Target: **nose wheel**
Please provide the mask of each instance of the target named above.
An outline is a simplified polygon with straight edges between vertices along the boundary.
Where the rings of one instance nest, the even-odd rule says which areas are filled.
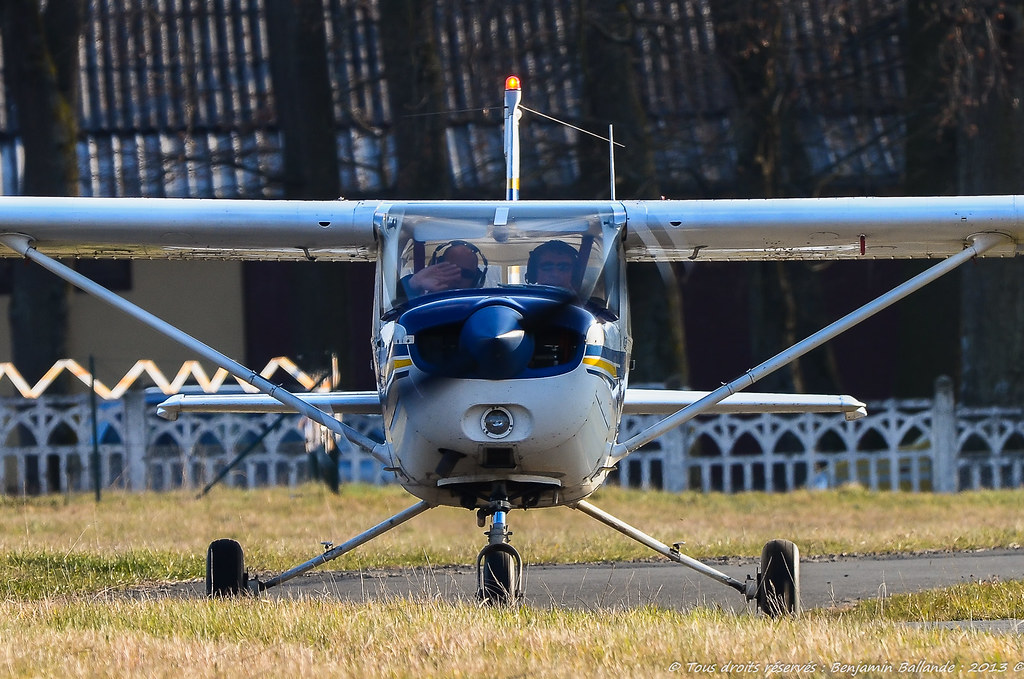
[[[483,603],[494,606],[507,606],[516,604],[523,596],[522,577],[523,568],[521,556],[510,543],[511,533],[506,522],[507,511],[512,507],[506,500],[491,502],[488,508],[479,510],[478,519],[482,526],[489,514],[491,518],[491,528],[485,533],[490,541],[480,552],[477,560],[478,596]]]

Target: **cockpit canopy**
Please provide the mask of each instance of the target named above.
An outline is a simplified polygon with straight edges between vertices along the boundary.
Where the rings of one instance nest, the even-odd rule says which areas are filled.
[[[594,312],[618,316],[622,291],[619,267],[621,259],[619,231],[623,215],[582,210],[574,203],[497,202],[460,205],[449,203],[408,204],[403,207],[394,206],[377,216],[381,245],[380,251],[379,310],[385,319],[440,294],[461,290],[494,290],[496,294],[515,294],[516,290],[541,291],[546,287],[563,297],[566,289]]]

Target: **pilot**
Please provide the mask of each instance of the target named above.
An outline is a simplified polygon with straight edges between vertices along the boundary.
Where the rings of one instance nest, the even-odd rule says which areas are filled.
[[[556,240],[551,240],[537,247],[530,253],[527,267],[526,278],[526,283],[555,286],[575,290],[574,279],[578,257],[578,253],[574,247],[562,241]]]
[[[469,243],[462,241],[454,241],[438,247],[431,259],[431,263],[419,271],[403,279],[403,284],[410,298],[429,293],[462,288],[476,288],[482,285],[485,273],[479,266],[479,250]]]

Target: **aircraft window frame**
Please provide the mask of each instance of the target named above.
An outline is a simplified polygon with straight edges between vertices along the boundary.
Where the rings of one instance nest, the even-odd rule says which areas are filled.
[[[617,317],[619,309],[621,246],[619,228],[609,214],[587,210],[544,207],[543,212],[536,207],[522,215],[517,214],[517,206],[506,204],[509,218],[506,223],[495,223],[495,206],[482,203],[468,206],[436,205],[392,207],[378,222],[381,240],[378,282],[378,302],[381,316],[388,319],[426,299],[436,299],[436,291],[419,289],[410,283],[411,276],[438,262],[450,248],[461,245],[476,251],[480,283],[476,287],[453,284],[442,292],[481,290],[514,294],[518,290],[563,295],[566,288],[533,283],[526,281],[530,255],[536,248],[552,241],[567,243],[586,261],[578,260],[573,272],[573,291],[581,303],[604,315]],[[465,260],[465,250],[456,259]]]

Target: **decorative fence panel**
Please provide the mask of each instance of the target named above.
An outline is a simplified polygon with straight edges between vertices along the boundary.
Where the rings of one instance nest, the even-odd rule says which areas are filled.
[[[939,451],[933,446],[930,432],[934,413],[929,400],[877,403],[868,410],[874,414],[851,423],[834,417],[812,414],[790,415],[713,416],[689,423],[655,444],[653,449],[644,448],[625,460],[617,474],[620,483],[630,486],[729,492],[756,490],[772,492],[785,491],[805,486],[828,487],[856,482],[872,489],[955,490],[941,485],[934,471]],[[630,420],[624,424],[637,431],[656,418]]]
[[[623,460],[611,481],[629,487],[727,492],[755,491],[782,492],[803,487],[830,487],[855,482],[871,489],[952,492],[965,489],[1019,487],[1024,483],[1024,409],[967,409],[954,406],[950,381],[940,380],[933,400],[889,401],[869,405],[869,416],[849,423],[834,415],[766,415],[702,417],[675,430]],[[318,446],[317,435],[296,415],[212,415],[182,414],[174,423],[156,417],[154,401],[138,391],[125,393],[120,400],[102,402],[97,415],[97,444],[94,449],[89,396],[0,399],[0,484],[5,494],[81,491],[93,488],[94,453],[98,457],[100,486],[134,489],[202,488],[232,463],[224,482],[233,486],[294,485],[310,478],[310,457]],[[374,459],[343,444],[339,472],[342,480],[384,484],[393,479]],[[378,417],[346,417],[346,421],[371,437],[381,438],[380,421]],[[649,416],[624,418],[621,438],[629,437],[657,419]]]

